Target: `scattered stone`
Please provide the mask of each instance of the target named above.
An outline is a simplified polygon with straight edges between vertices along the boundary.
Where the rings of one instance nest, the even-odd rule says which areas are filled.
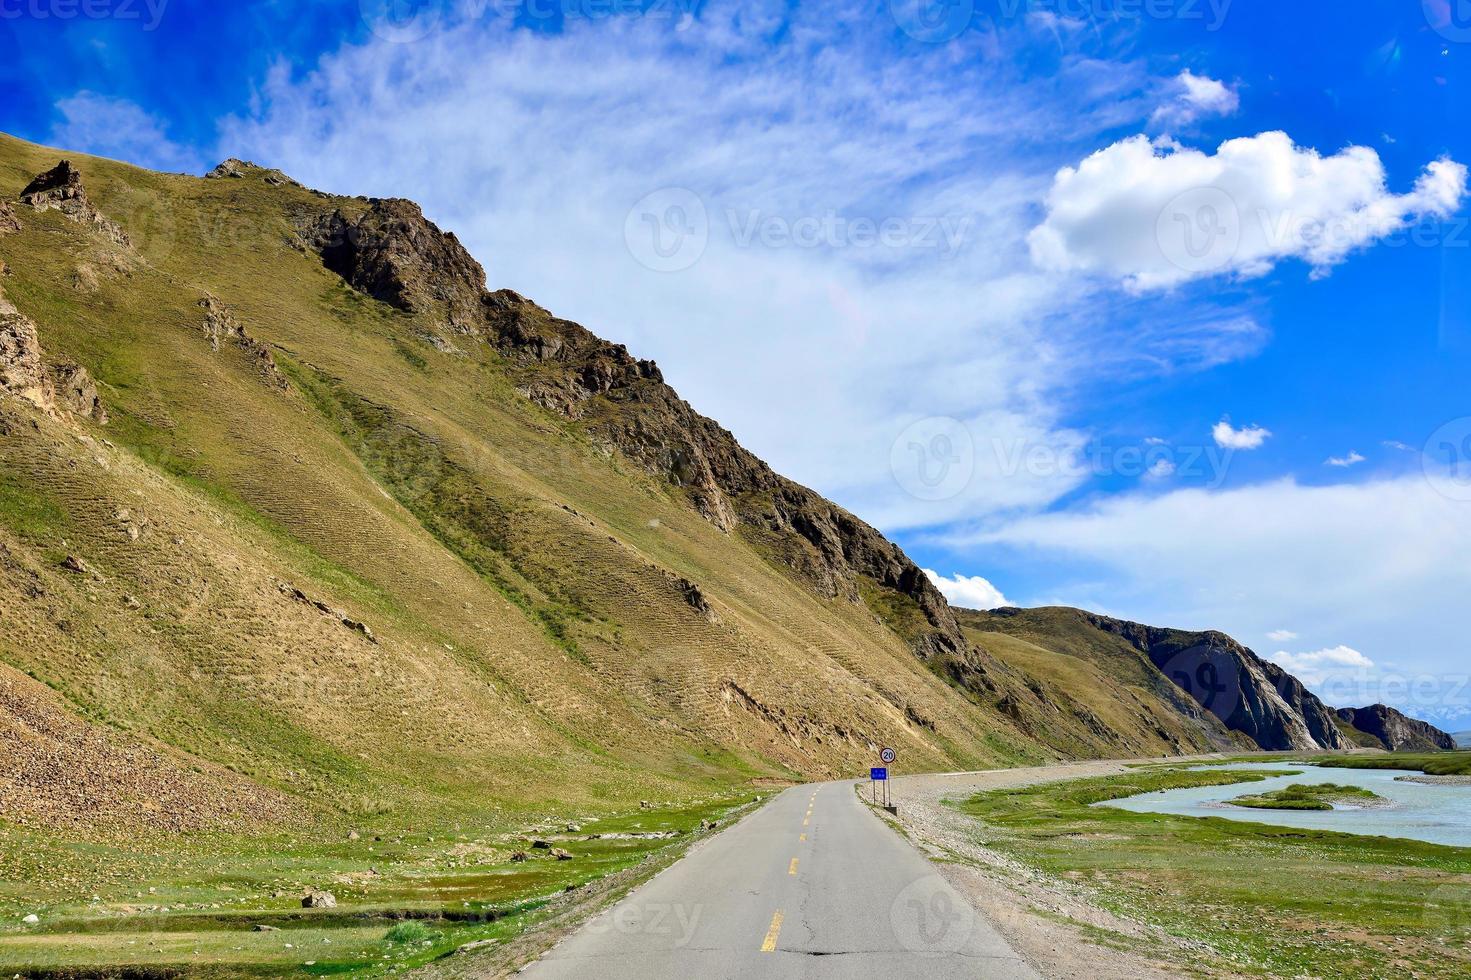
[[[581,827],[573,822],[566,825],[566,833],[578,833],[581,831]]]
[[[280,931],[278,927],[264,924],[257,924],[253,926],[253,931],[261,933],[272,932],[276,932]]]
[[[455,950],[455,954],[467,953],[497,945],[499,941],[494,939],[487,939],[470,942],[459,947]]]
[[[91,574],[92,570],[88,564],[82,559],[74,555],[68,555],[61,563],[62,567],[69,571],[80,574]]]
[[[33,913],[25,916],[22,920],[24,924],[37,924],[40,920],[38,915]]]
[[[350,830],[346,838],[350,841],[355,841],[359,840],[361,836],[358,831],[354,830]]]
[[[652,809],[654,806],[654,804],[648,801],[640,801],[639,805],[641,809]]]
[[[337,900],[332,893],[324,891],[311,891],[301,899],[302,908],[317,909],[328,909],[337,907]]]
[[[550,855],[558,861],[570,861],[574,859],[573,854],[561,848],[553,848]]]
[[[514,863],[520,863],[528,860],[528,856],[525,851],[516,851],[510,856],[510,861]]]
[[[552,845],[549,841],[541,839],[535,839],[532,844],[533,849],[544,850],[548,850],[552,849]]]

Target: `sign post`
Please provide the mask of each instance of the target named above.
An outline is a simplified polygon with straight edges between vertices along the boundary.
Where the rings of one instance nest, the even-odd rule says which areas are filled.
[[[884,797],[883,806],[891,812],[895,812],[890,791],[889,772],[888,767],[896,761],[897,753],[891,747],[883,747],[879,754],[880,759],[885,765],[881,768],[874,769],[873,772],[883,774],[874,778],[882,780],[884,789]]]

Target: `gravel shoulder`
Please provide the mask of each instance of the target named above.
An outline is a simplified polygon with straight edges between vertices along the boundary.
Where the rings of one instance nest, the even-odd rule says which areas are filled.
[[[1182,963],[1209,961],[1212,949],[1177,938],[1158,929],[1127,920],[1093,904],[1085,890],[1064,880],[1038,872],[984,845],[985,827],[944,803],[985,791],[1120,774],[1143,760],[1080,762],[1046,767],[969,773],[899,777],[894,781],[893,795],[900,808],[896,825],[935,862],[940,873],[994,924],[1008,942],[1043,976],[1060,980],[1178,980]],[[1196,975],[1233,976],[1195,969]],[[1188,761],[1177,757],[1157,761]]]

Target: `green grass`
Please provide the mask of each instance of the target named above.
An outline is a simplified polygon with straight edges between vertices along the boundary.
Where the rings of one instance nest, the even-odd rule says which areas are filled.
[[[1360,803],[1384,800],[1382,796],[1361,786],[1331,784],[1294,784],[1280,790],[1265,794],[1244,796],[1228,801],[1231,805],[1249,809],[1311,811],[1331,811],[1336,803]]]
[[[510,938],[535,927],[551,898],[634,868],[656,868],[673,860],[696,838],[701,819],[728,821],[753,800],[748,794],[677,807],[576,815],[582,832],[560,833],[568,815],[512,830],[462,825],[412,829],[393,823],[364,829],[356,840],[271,836],[191,835],[63,846],[47,836],[0,824],[0,960],[5,975],[72,971],[179,970],[190,976],[323,975],[375,977],[432,961],[467,943]],[[553,836],[575,859],[559,862],[528,847],[530,836]],[[299,899],[309,887],[331,891],[339,902],[335,909],[303,910]],[[76,883],[72,888],[24,883],[50,878]],[[22,926],[19,919],[35,911],[42,919],[38,925]],[[527,862],[510,861],[517,849],[533,855]]]
[[[1417,771],[1432,775],[1471,775],[1471,751],[1432,753],[1396,753],[1342,756],[1320,756],[1312,758],[1311,763],[1323,767],[1380,770],[1402,770]]]
[[[1466,976],[1471,964],[1471,850],[1418,842],[1327,833],[1223,819],[1139,813],[1094,804],[1156,790],[1253,782],[1282,773],[1152,768],[1121,775],[981,794],[959,805],[978,820],[984,843],[1028,865],[1086,889],[1100,905],[1125,917],[1149,923],[1192,943],[1204,943],[1220,955],[1204,956],[1196,966],[1241,975],[1275,977]]]

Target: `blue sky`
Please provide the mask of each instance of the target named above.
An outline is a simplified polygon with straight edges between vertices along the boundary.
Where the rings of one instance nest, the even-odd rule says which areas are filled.
[[[1457,21],[1454,0],[1268,3],[1263,0],[897,0],[845,5],[597,0],[271,2],[223,5],[183,0],[0,0],[0,129],[33,140],[194,173],[231,154],[256,159],[325,190],[412,197],[471,245],[491,278],[656,359],[683,394],[783,471],[822,490],[889,531],[962,602],[1069,603],[1148,622],[1227,630],[1343,703],[1385,699],[1457,727],[1471,727],[1461,609],[1471,584],[1471,493],[1449,447],[1471,447],[1471,233],[1463,164],[1471,163],[1471,21]]]

